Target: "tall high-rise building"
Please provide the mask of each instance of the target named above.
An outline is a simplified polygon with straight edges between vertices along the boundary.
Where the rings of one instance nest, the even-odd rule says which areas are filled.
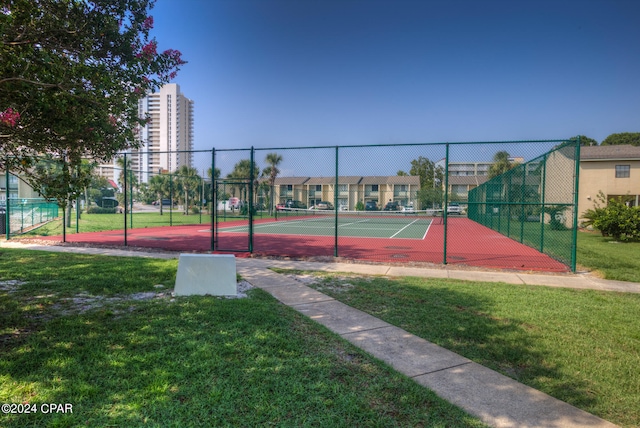
[[[139,102],[139,117],[151,116],[151,122],[138,133],[142,143],[140,149],[132,152],[132,168],[138,171],[138,179],[142,182],[148,182],[149,174],[155,174],[160,171],[167,172],[174,172],[183,165],[192,166],[192,155],[189,151],[193,150],[193,113],[194,101],[181,94],[179,84],[166,84],[158,92],[150,94]]]
[[[128,151],[127,157],[138,182],[146,183],[152,175],[161,172],[174,172],[183,165],[192,166],[192,155],[189,151],[193,150],[193,117],[194,101],[181,94],[179,84],[165,84],[158,92],[152,93],[139,101],[138,111],[140,117],[150,116],[151,120],[138,134],[140,149]],[[112,164],[99,166],[99,174],[117,182],[120,175],[121,169],[114,160]]]

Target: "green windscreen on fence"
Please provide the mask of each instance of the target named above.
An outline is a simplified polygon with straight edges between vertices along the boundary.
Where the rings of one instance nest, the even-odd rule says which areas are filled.
[[[577,167],[579,156],[579,141],[569,141],[538,157],[522,164],[517,164],[507,171],[470,190],[468,196],[468,218],[568,265],[575,271],[575,250],[577,175]]]
[[[2,202],[5,204],[0,204],[0,234],[5,235],[15,235],[23,233],[52,220],[59,216],[59,208],[56,203],[39,198],[10,198]]]

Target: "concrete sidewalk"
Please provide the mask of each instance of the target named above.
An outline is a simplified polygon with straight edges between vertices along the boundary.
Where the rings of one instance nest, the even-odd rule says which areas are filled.
[[[571,275],[552,275],[447,269],[430,269],[343,263],[325,263],[237,258],[237,272],[251,284],[268,292],[280,301],[321,324],[350,342],[449,401],[494,427],[614,427],[615,425],[502,375],[363,312],[348,306],[289,277],[273,272],[269,267],[394,276],[411,276],[445,278],[479,281],[493,281],[522,284],[640,293],[640,284],[598,279],[585,274]],[[160,258],[178,258],[178,253],[148,253],[126,250],[28,245],[0,241],[0,247],[28,248],[36,250],[72,252],[118,256],[130,256]]]
[[[328,328],[348,341],[391,366],[437,394],[493,427],[576,427],[614,427],[615,425],[487,368],[363,312],[348,306],[293,279],[269,270],[269,266],[297,269],[360,273],[364,274],[457,277],[461,279],[526,283],[518,274],[514,277],[500,273],[459,271],[428,270],[352,264],[332,264],[263,260],[237,259],[238,272],[251,284],[268,292],[280,301]],[[536,275],[552,286],[561,286],[561,280],[555,283],[544,275]],[[594,288],[616,287],[598,282]],[[632,284],[632,288],[640,291],[640,284]],[[586,288],[574,281],[579,288]]]

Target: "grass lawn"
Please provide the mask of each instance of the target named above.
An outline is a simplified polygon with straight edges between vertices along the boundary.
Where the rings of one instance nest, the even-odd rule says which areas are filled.
[[[182,210],[175,209],[171,211],[166,206],[161,216],[159,211],[143,212],[135,212],[126,216],[127,228],[134,228],[157,227],[175,225],[211,224],[211,216],[208,212],[184,214]],[[96,232],[110,230],[120,230],[124,229],[125,214],[91,214],[83,213],[77,227],[80,232]],[[62,219],[57,219],[20,236],[55,236],[62,235],[63,231]],[[229,213],[218,218],[220,222],[246,219],[247,218]],[[76,233],[76,219],[74,210],[71,216],[71,227],[66,227],[66,233]],[[258,212],[255,217],[257,219],[270,217],[266,212]]]
[[[0,414],[0,427],[48,426],[166,426],[184,427],[217,426],[386,426],[483,427],[480,422],[367,355],[329,331],[283,305],[261,290],[250,290],[246,299],[227,299],[207,297],[172,298],[161,293],[173,287],[178,261],[140,258],[108,257],[9,249],[0,249],[0,403],[28,403],[36,406],[36,414]],[[73,413],[44,414],[41,405],[45,403],[71,404]],[[139,293],[148,293],[144,300]]]
[[[638,375],[640,364],[640,298],[639,294],[562,289],[545,287],[418,278],[389,278],[313,273],[319,281],[312,287],[343,302],[524,383],[621,426],[640,427],[640,381]]]
[[[619,242],[609,237],[602,237],[600,233],[594,232],[578,232],[577,251],[577,261],[579,270],[587,270],[592,271],[607,279],[636,282],[640,283],[640,242]]]

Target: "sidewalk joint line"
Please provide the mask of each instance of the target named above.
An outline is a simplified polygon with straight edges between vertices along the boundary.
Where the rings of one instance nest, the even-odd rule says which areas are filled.
[[[425,375],[432,374],[459,367],[471,364],[473,361],[463,363],[452,366],[447,367],[432,371],[426,372],[412,376],[410,377],[413,378]]]
[[[372,331],[385,328],[394,327],[396,327],[390,324],[389,325],[376,327],[350,332],[340,334],[340,336],[350,335],[351,334],[360,334],[360,333]]]

